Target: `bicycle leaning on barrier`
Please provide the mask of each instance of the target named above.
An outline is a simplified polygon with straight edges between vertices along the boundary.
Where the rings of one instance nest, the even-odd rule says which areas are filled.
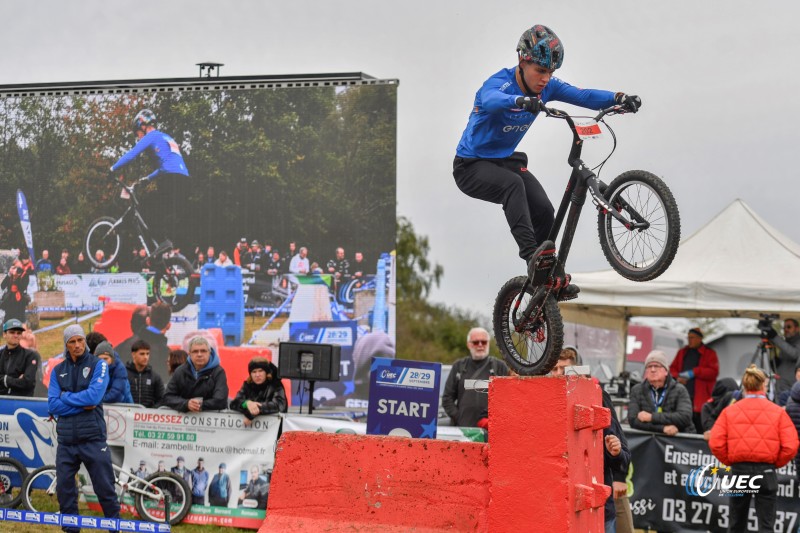
[[[168,240],[159,244],[154,238],[140,211],[135,189],[145,181],[140,180],[129,186],[121,179],[110,178],[120,187],[120,197],[130,203],[118,220],[108,216],[100,217],[91,223],[86,233],[84,245],[86,256],[96,268],[108,268],[118,259],[121,249],[121,232],[124,227],[132,226],[136,238],[147,254],[143,266],[153,272],[153,294],[157,299],[170,305],[173,311],[179,311],[193,301],[196,288],[199,282],[199,275],[184,256],[174,251],[172,243]],[[102,250],[103,254],[97,254]]]
[[[565,266],[582,208],[588,195],[598,211],[598,228],[601,249],[613,269],[626,278],[635,281],[649,281],[661,275],[673,261],[680,239],[680,221],[678,207],[671,192],[664,182],[652,173],[640,170],[625,171],[606,186],[593,171],[602,167],[616,148],[616,136],[606,123],[614,141],[610,155],[594,169],[589,169],[580,158],[584,140],[600,134],[599,123],[605,123],[604,117],[629,112],[623,105],[615,105],[600,111],[589,125],[576,125],[573,117],[563,111],[541,105],[540,112],[551,118],[563,119],[571,129],[573,136],[568,162],[572,170],[565,192],[548,237],[537,249],[538,259],[529,265],[528,275],[512,278],[501,288],[494,304],[493,317],[494,332],[498,347],[509,366],[522,375],[545,375],[555,366],[563,344],[563,325],[558,303],[561,293],[571,280],[565,273]],[[564,231],[557,254],[554,243],[564,223]]]
[[[170,472],[163,471],[155,472],[144,478],[140,477],[117,466],[112,464],[115,474],[115,485],[120,500],[125,492],[132,496],[137,513],[144,520],[152,522],[164,522],[167,496],[169,497],[169,524],[174,525],[180,523],[191,510],[191,490],[185,479]],[[45,465],[31,472],[24,481],[21,491],[21,502],[27,510],[38,512],[59,512],[59,506],[56,493],[56,465]],[[91,486],[85,483],[87,476],[79,473],[76,479],[79,493],[92,493]]]

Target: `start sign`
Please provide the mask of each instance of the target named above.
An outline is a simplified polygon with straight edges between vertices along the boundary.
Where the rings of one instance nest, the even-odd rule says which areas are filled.
[[[374,434],[428,438],[436,438],[436,431],[439,405],[441,364],[435,363],[390,359],[374,357],[371,366],[368,415],[367,420],[367,434]]]

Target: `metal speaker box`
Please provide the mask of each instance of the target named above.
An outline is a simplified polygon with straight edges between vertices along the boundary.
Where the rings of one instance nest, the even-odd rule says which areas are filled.
[[[341,349],[340,345],[325,344],[282,342],[279,346],[279,371],[282,378],[302,379],[312,381],[340,381],[340,369]]]

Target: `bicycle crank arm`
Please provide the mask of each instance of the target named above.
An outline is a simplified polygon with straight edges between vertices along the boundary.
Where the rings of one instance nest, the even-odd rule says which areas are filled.
[[[650,223],[644,218],[622,198],[616,199],[622,209],[618,209],[610,205],[600,191],[596,180],[589,180],[589,185],[588,189],[593,202],[597,209],[605,214],[609,214],[615,218],[629,230],[644,230],[650,228]],[[624,210],[629,215],[632,220],[630,220],[621,214],[620,210]]]
[[[517,317],[516,312],[513,316],[515,329],[519,332],[524,324],[529,320],[534,309],[542,304],[547,294],[547,290],[543,287],[539,285],[536,289],[529,302],[519,319]]]

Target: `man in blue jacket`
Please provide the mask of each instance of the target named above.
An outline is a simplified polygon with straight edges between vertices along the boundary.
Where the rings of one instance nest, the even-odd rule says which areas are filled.
[[[554,218],[554,209],[544,189],[534,175],[528,171],[528,159],[526,154],[515,150],[545,104],[551,101],[559,101],[591,109],[602,109],[618,103],[634,113],[642,103],[638,96],[629,96],[624,93],[590,89],[579,89],[551,75],[562,65],[564,54],[563,43],[548,26],[538,24],[523,32],[517,47],[518,65],[498,72],[489,78],[477,92],[467,126],[458,145],[454,162],[454,178],[460,190],[471,197],[502,205],[513,236],[517,242],[520,257],[528,262],[530,270],[541,251],[554,248],[552,241],[547,241]],[[561,299],[575,298],[580,289],[567,286],[560,294]]]
[[[65,360],[53,369],[48,392],[49,413],[57,419],[58,445],[56,455],[57,481],[57,495],[61,514],[78,515],[78,493],[75,478],[82,463],[86,468],[92,481],[93,488],[106,518],[119,518],[120,507],[114,486],[114,475],[109,447],[106,442],[107,435],[102,404],[102,400],[109,383],[109,373],[106,363],[93,355],[86,349],[86,339],[82,327],[76,324],[64,329]],[[80,528],[64,527],[66,533],[78,533]]]

